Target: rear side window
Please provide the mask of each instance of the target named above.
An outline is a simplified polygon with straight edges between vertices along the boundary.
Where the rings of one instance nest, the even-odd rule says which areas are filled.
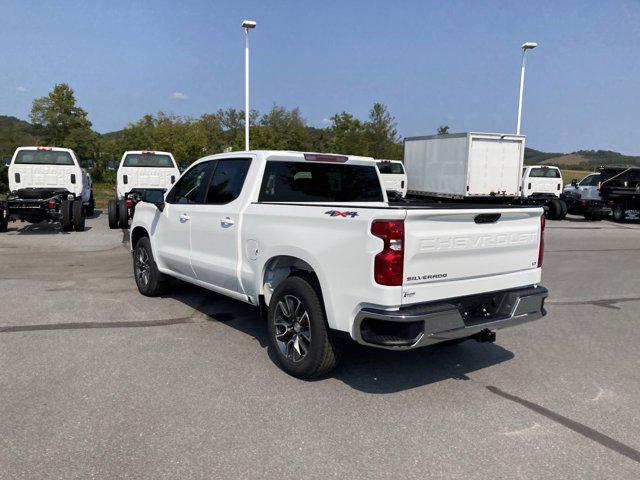
[[[222,160],[218,161],[208,187],[205,203],[210,204],[224,204],[229,203],[237,198],[241,192],[251,161],[250,159],[235,159],[231,160]]]
[[[267,163],[260,192],[259,201],[264,202],[383,202],[383,194],[375,166],[298,162],[280,162],[272,161]]]
[[[127,154],[123,162],[123,167],[144,167],[167,168],[173,168],[174,164],[170,156],[165,154],[145,153],[139,154]]]
[[[50,165],[75,165],[72,157],[68,152],[47,150],[21,150],[17,153],[14,164],[27,164]]]
[[[532,168],[529,174],[529,178],[561,178],[560,171],[556,169],[550,168]]]
[[[176,204],[194,204],[200,202],[201,187],[209,170],[210,162],[204,162],[193,167],[183,174],[173,188],[167,197],[166,202]]]
[[[381,174],[404,174],[403,166],[401,163],[389,162],[377,162],[377,167]]]

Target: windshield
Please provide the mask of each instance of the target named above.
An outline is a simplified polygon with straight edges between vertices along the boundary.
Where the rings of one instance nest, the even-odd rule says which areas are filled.
[[[349,165],[322,163],[296,162],[277,162],[269,161],[266,166],[259,198],[260,202],[383,202],[383,196],[381,187],[375,167],[362,165]]]
[[[146,153],[126,155],[123,163],[123,167],[145,167],[168,168],[174,168],[174,164],[170,156],[165,154]]]
[[[42,150],[21,150],[17,153],[14,164],[27,164],[50,165],[75,165],[70,153],[64,151]]]
[[[378,171],[382,174],[404,174],[403,166],[401,163],[389,162],[377,162]]]
[[[529,178],[560,178],[560,171],[556,169],[552,168],[532,168],[529,174]]]

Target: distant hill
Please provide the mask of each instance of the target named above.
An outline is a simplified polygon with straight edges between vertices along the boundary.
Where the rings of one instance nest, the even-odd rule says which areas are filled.
[[[640,156],[632,156],[624,155],[618,152],[603,150],[583,150],[566,154],[541,152],[534,149],[525,148],[525,165],[541,164],[552,165],[567,169],[580,170],[592,170],[600,166],[640,166]]]
[[[15,149],[19,146],[37,144],[37,133],[31,124],[12,116],[8,116],[0,115],[0,157],[4,157],[12,155]]]

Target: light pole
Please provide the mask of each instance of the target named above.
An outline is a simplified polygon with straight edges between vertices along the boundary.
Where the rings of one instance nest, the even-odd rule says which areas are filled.
[[[245,20],[241,23],[244,30],[245,67],[245,150],[249,151],[249,124],[250,120],[249,107],[249,30],[256,27],[256,21]]]
[[[516,134],[519,135],[521,128],[521,117],[522,109],[523,93],[525,70],[525,54],[527,50],[536,48],[539,45],[535,42],[526,42],[521,46],[522,50],[521,73],[520,82],[519,99],[518,103],[517,126]]]

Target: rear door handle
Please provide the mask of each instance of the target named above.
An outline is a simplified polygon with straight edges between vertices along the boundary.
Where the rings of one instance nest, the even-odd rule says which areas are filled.
[[[235,224],[235,221],[229,217],[224,217],[222,218],[221,219],[221,224],[223,227],[227,227],[231,226]]]
[[[188,214],[184,213],[179,216],[180,222],[185,223],[183,222],[187,222],[190,218],[190,216]]]

